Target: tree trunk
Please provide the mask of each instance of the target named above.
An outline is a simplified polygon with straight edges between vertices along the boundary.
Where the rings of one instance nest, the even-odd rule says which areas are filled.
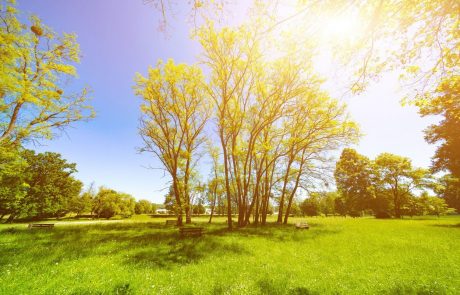
[[[175,196],[176,202],[176,203],[178,210],[177,215],[178,213],[177,222],[177,226],[181,226],[183,225],[182,218],[182,204],[180,198],[180,194],[177,182],[177,178],[175,177],[173,177],[173,188]]]
[[[290,196],[288,205],[284,219],[284,224],[287,224],[290,211],[292,204],[292,202],[299,184],[300,178],[302,174],[302,170],[304,162],[303,158],[305,154],[305,149],[302,153],[301,161],[297,177],[296,178],[296,182],[292,192]]]
[[[186,209],[186,224],[191,224],[191,216],[192,210],[191,206],[188,205]]]
[[[286,174],[285,174],[283,186],[280,200],[279,204],[278,217],[277,221],[278,223],[282,223],[283,219],[282,216],[283,218],[284,201],[287,184],[289,176],[290,170],[293,160],[292,151],[291,151],[288,162]]]
[[[211,206],[211,212],[210,217],[208,223],[211,223],[212,221],[213,216],[216,203],[217,197],[217,185],[214,185],[213,196],[214,196],[212,205]]]
[[[186,220],[186,224],[191,224],[192,206],[190,199],[190,195],[188,182],[189,178],[190,170],[190,160],[191,159],[187,158],[185,171],[184,184],[184,194],[185,200]],[[191,153],[192,152],[188,151],[190,155]]]
[[[220,131],[220,138],[223,150],[224,169],[225,177],[225,183],[227,199],[227,219],[228,229],[232,231],[232,216],[231,199],[230,188],[229,179],[228,158],[227,152],[224,139],[223,137],[223,133],[224,132]]]

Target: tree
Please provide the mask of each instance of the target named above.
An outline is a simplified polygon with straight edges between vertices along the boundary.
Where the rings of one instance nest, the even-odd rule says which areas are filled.
[[[336,168],[334,174],[338,190],[344,199],[347,213],[356,213],[370,208],[374,196],[373,193],[374,188],[373,186],[372,179],[373,171],[371,161],[366,157],[357,153],[354,149],[347,148],[342,151],[340,159],[336,164]]]
[[[206,212],[206,208],[203,205],[201,201],[199,201],[198,204],[194,205],[193,206],[193,214],[198,214],[196,215],[203,214]]]
[[[460,47],[459,20],[460,3],[455,0],[407,1],[373,1],[361,0],[357,1],[341,0],[309,1],[299,0],[294,11],[290,1],[251,1],[249,5],[239,5],[248,8],[252,18],[270,20],[265,28],[260,30],[262,36],[268,38],[270,34],[276,35],[278,42],[303,54],[324,53],[325,46],[335,54],[338,68],[341,64],[349,75],[343,75],[349,79],[351,91],[362,92],[372,79],[378,79],[384,71],[400,68],[411,81],[407,88],[416,89],[415,96],[419,102],[429,100],[433,91],[432,87],[438,85],[440,81],[459,74],[458,62],[460,57],[458,49]],[[191,1],[185,5],[189,9],[195,28],[201,19],[206,22],[228,20],[234,15],[230,13],[233,5],[225,5],[226,1],[207,0],[209,1]],[[161,13],[164,26],[168,14],[173,14],[172,0],[150,0]],[[350,24],[350,20],[356,20],[351,30],[344,33],[342,28]],[[341,34],[332,34],[326,30],[331,27],[338,27]],[[292,44],[286,45],[286,35]],[[293,11],[287,15],[286,11]]]
[[[96,196],[96,193],[94,189],[94,183],[91,183],[87,190],[83,192],[79,195],[75,195],[71,200],[69,206],[69,211],[77,214],[77,216],[82,214],[85,213],[91,213],[92,216],[93,214],[93,210],[92,212],[93,204],[94,200]]]
[[[173,186],[170,186],[168,193],[165,195],[164,206],[167,211],[172,212],[177,216],[178,214],[178,210],[176,204],[176,198],[175,198]]]
[[[320,211],[320,207],[318,198],[317,198],[315,194],[311,195],[302,202],[300,206],[301,213],[304,215],[311,216],[315,216],[319,215]]]
[[[342,216],[346,216],[347,212],[347,210],[345,201],[343,197],[339,197],[334,200],[334,204],[335,212],[341,215]]]
[[[339,195],[338,192],[333,191],[331,192],[321,192],[318,194],[319,200],[319,207],[320,212],[326,216],[326,217],[331,214],[331,215],[335,215],[336,212],[335,207],[335,199],[337,199]]]
[[[21,212],[25,197],[27,193],[28,186],[24,172],[28,165],[26,160],[21,155],[21,151],[16,148],[10,147],[0,146],[0,221],[6,215],[10,215],[9,221],[11,222],[14,218],[17,215]]]
[[[427,103],[419,103],[419,111],[422,116],[430,116],[437,115],[443,118],[438,124],[429,126],[425,131],[425,138],[428,143],[433,144],[439,144],[433,158],[433,163],[432,167],[434,171],[448,170],[455,178],[460,178],[460,75],[458,75],[446,80],[442,81],[436,90],[434,98]]]
[[[140,200],[136,202],[135,207],[135,213],[138,214],[151,214],[155,212],[156,211],[156,207],[154,204],[147,200]]]
[[[452,175],[448,174],[439,179],[439,185],[435,187],[435,192],[441,197],[445,200],[449,207],[453,208],[460,213],[460,180]]]
[[[101,218],[100,217],[108,219],[116,215],[121,215],[124,217],[129,217],[134,214],[135,208],[135,199],[128,194],[120,193],[114,190],[102,187],[101,187],[95,198],[93,205],[93,210],[96,214],[97,218]]]
[[[27,182],[29,186],[23,205],[27,215],[31,217],[41,218],[49,216],[60,217],[69,212],[72,199],[80,194],[83,184],[71,175],[77,172],[75,163],[69,163],[57,153],[48,152],[36,154],[33,150],[24,150],[23,155],[29,165],[24,172],[27,178]]]
[[[203,48],[204,61],[210,72],[209,92],[214,104],[218,136],[221,147],[224,172],[228,225],[231,230],[231,203],[236,202],[238,213],[238,226],[242,227],[249,223],[251,215],[254,215],[254,223],[258,224],[260,214],[264,224],[271,193],[275,183],[280,181],[277,174],[282,171],[282,185],[278,219],[283,222],[283,215],[286,211],[285,224],[287,221],[294,197],[300,185],[309,182],[321,175],[320,171],[326,160],[325,154],[345,142],[352,141],[356,134],[356,126],[347,117],[344,111],[345,107],[320,90],[321,80],[313,73],[311,61],[306,61],[302,58],[295,59],[287,53],[274,59],[263,54],[260,48],[267,44],[262,42],[260,32],[265,29],[264,22],[255,22],[234,28],[228,27],[217,29],[212,23],[208,23],[197,31],[198,38]]]
[[[84,89],[78,93],[67,93],[63,89],[69,79],[76,76],[76,70],[72,64],[79,62],[79,47],[74,34],[64,34],[60,36],[44,25],[38,17],[31,16],[28,23],[22,23],[18,17],[19,12],[11,3],[0,7],[0,38],[2,45],[0,49],[0,79],[2,83],[0,91],[0,145],[12,144],[19,145],[23,140],[42,138],[52,138],[55,130],[61,130],[75,121],[85,120],[94,117],[94,113],[91,107],[86,104],[88,90]]]
[[[120,200],[120,213],[118,214],[122,215],[122,217],[126,218],[130,217],[135,214],[135,198],[132,196],[128,194],[124,193],[118,193]]]
[[[210,156],[212,160],[212,170],[211,175],[206,186],[207,190],[207,200],[210,205],[211,212],[210,213],[210,217],[208,222],[211,223],[214,214],[217,206],[217,210],[219,214],[223,214],[222,209],[222,197],[224,190],[223,167],[219,163],[219,152],[218,148],[212,145],[212,143],[208,142],[208,150]]]
[[[430,196],[428,199],[428,206],[429,214],[434,215],[438,217],[445,214],[450,211],[444,199],[434,196]]]
[[[196,162],[197,150],[203,142],[202,132],[209,115],[207,96],[204,90],[203,74],[198,67],[181,64],[176,65],[171,59],[165,64],[159,61],[156,68],[150,68],[147,78],[137,75],[135,91],[143,100],[141,108],[142,114],[140,132],[145,145],[142,151],[152,152],[162,163],[165,169],[172,178],[172,184],[178,212],[178,224],[182,225],[182,212],[186,213],[187,223],[191,223],[190,216],[191,209],[190,198],[190,182]]]
[[[375,162],[376,176],[377,174],[376,187],[377,193],[388,193],[391,197],[392,205],[394,209],[393,212],[394,216],[398,218],[401,217],[402,212],[401,210],[414,189],[421,189],[424,187],[428,186],[430,177],[428,171],[425,169],[418,168],[414,169],[409,158],[407,158],[387,153],[382,153],[376,158]]]
[[[421,209],[418,215],[434,215],[438,216],[443,215],[449,212],[452,212],[453,210],[448,208],[448,206],[444,199],[434,196],[430,196],[425,190],[418,198],[418,202]]]
[[[405,204],[402,208],[402,214],[410,216],[410,217],[424,215],[425,213],[425,205],[423,201],[424,198],[423,193],[421,197],[413,196],[414,195],[409,196]]]
[[[245,200],[242,195],[242,180],[237,163],[239,136],[243,122],[241,108],[245,108],[247,102],[250,96],[249,92],[255,82],[250,73],[250,65],[255,55],[256,46],[253,38],[244,27],[233,30],[227,27],[217,31],[212,23],[208,23],[197,32],[198,38],[203,50],[205,64],[211,70],[209,86],[207,89],[215,107],[219,140],[221,145],[224,168],[225,189],[227,201],[227,220],[228,228],[232,230],[232,195],[238,204],[242,204]],[[238,205],[238,224],[243,225],[246,214],[246,209],[243,205]],[[232,172],[234,178],[232,183]],[[237,195],[232,193],[233,189]]]
[[[297,168],[293,172],[297,170],[297,175],[293,183],[293,190],[290,194],[284,222],[286,225],[288,220],[289,214],[290,204],[299,185],[306,187],[314,185],[318,180],[327,181],[326,175],[330,175],[329,161],[330,161],[328,154],[344,145],[354,142],[358,138],[359,134],[357,125],[347,117],[346,106],[331,98],[326,94],[320,92],[312,91],[295,106],[298,108],[297,119],[298,123],[290,125],[295,129],[290,135],[289,142],[293,147],[289,148],[289,155],[294,154],[293,162],[297,162]],[[282,214],[280,209],[278,219]]]

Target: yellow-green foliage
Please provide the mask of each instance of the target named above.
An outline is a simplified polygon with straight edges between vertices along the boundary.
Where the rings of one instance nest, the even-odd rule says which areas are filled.
[[[79,48],[75,34],[68,34],[58,35],[50,28],[43,24],[37,16],[31,16],[28,22],[21,22],[18,17],[19,12],[14,6],[14,1],[0,7],[0,44],[0,79],[1,83],[0,94],[0,143],[18,143],[25,139],[36,138],[52,138],[54,129],[64,127],[75,121],[91,118],[94,114],[91,107],[86,104],[88,90],[84,89],[79,93],[67,93],[63,88],[68,79],[76,76],[75,64],[79,62]]]

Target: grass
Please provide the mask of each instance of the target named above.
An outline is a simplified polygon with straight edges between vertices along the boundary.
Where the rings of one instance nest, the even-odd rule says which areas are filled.
[[[294,226],[280,226],[273,224],[263,228],[251,227],[230,232],[225,231],[225,222],[223,218],[215,218],[215,224],[208,225],[205,218],[194,221],[206,227],[206,234],[199,238],[179,238],[177,228],[164,226],[164,219],[155,219],[144,216],[124,221],[85,224],[59,223],[51,230],[40,229],[28,230],[24,224],[0,225],[0,294],[460,294],[460,216],[409,220],[380,220],[364,218],[309,218],[310,230],[296,230]]]

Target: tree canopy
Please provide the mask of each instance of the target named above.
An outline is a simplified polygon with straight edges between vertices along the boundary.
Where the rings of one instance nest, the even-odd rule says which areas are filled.
[[[0,144],[21,144],[24,140],[52,138],[56,130],[61,130],[74,122],[88,119],[94,117],[94,112],[87,102],[88,89],[83,89],[77,93],[70,93],[65,88],[71,78],[77,75],[74,64],[79,62],[80,56],[79,46],[76,40],[76,35],[66,33],[59,35],[50,28],[43,24],[37,16],[31,16],[28,22],[20,22],[19,13],[12,1],[0,6],[0,60],[1,64],[0,73],[1,86],[0,91]]]

